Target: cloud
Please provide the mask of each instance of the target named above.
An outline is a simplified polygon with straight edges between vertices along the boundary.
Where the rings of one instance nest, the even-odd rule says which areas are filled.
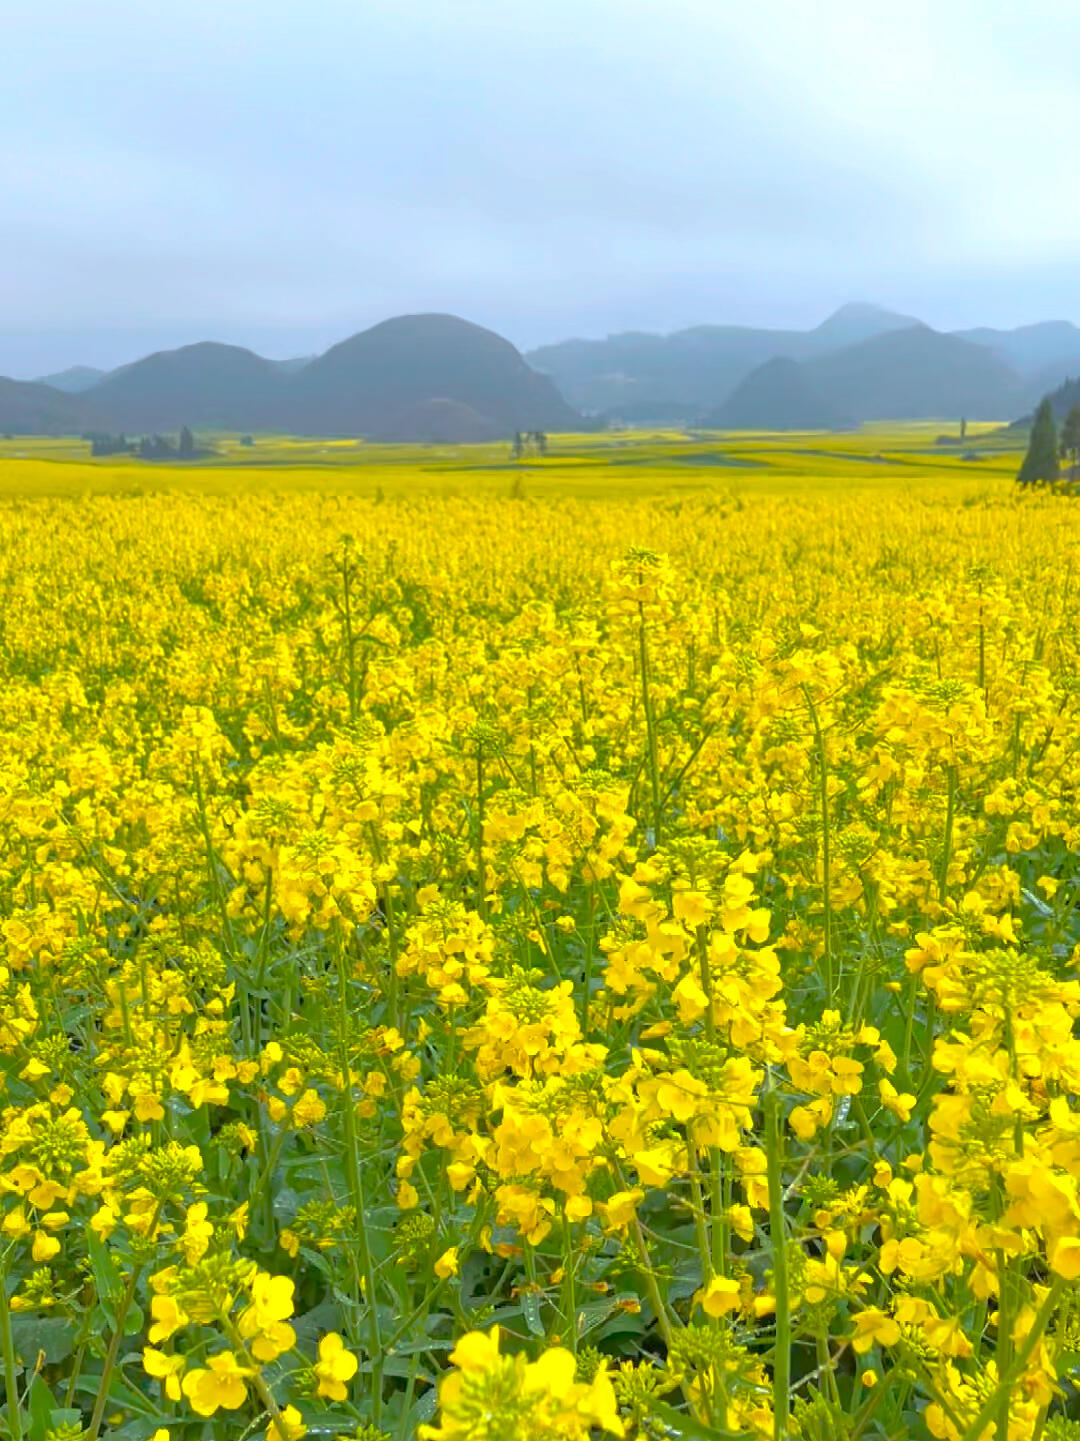
[[[1080,92],[1070,64],[1080,42],[1080,12],[1070,3],[939,0],[760,1],[750,8],[715,0],[516,0],[511,6],[491,0],[190,0],[183,6],[38,0],[5,20],[5,146],[0,155],[0,271],[8,280],[0,339],[0,373],[26,373],[78,361],[112,364],[132,357],[125,346],[180,343],[204,335],[304,352],[401,309],[455,309],[529,344],[573,332],[718,321],[808,324],[848,297],[876,298],[943,324],[1006,323],[1080,311],[1080,267],[1071,260],[1080,196],[1070,182],[1072,139],[1080,130]]]

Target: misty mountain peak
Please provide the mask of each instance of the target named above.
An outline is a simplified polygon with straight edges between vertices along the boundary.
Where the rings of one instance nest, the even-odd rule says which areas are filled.
[[[922,325],[918,319],[888,310],[875,304],[863,302],[850,302],[840,307],[817,326],[812,333],[836,346],[852,344],[892,331]]]

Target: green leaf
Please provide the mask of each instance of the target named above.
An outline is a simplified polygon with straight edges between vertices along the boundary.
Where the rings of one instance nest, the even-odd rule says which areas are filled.
[[[152,1416],[137,1417],[119,1428],[109,1431],[109,1441],[148,1441],[157,1429],[175,1424],[175,1416],[162,1413]]]
[[[305,1413],[304,1418],[305,1436],[336,1436],[349,1433],[352,1423],[340,1413],[319,1412],[317,1413]]]
[[[48,1386],[41,1377],[36,1376],[30,1390],[27,1407],[30,1420],[28,1431],[28,1441],[43,1441],[52,1424],[51,1418],[54,1411],[58,1409],[56,1400]]]
[[[457,1343],[452,1339],[429,1338],[402,1342],[395,1345],[386,1355],[407,1356],[421,1354],[428,1352],[451,1351]]]
[[[83,1420],[83,1412],[78,1408],[59,1407],[53,1410],[50,1415],[50,1429],[54,1430],[65,1425],[72,1426],[81,1424]]]
[[[112,1303],[118,1301],[123,1292],[123,1282],[112,1256],[107,1247],[96,1234],[87,1229],[88,1253],[99,1301],[108,1312],[113,1310]]]
[[[654,1398],[649,1404],[650,1414],[670,1429],[674,1437],[691,1441],[740,1441],[749,1434],[744,1431],[735,1433],[706,1425],[680,1412],[674,1407]]]
[[[411,1422],[414,1427],[431,1421],[435,1415],[438,1403],[437,1391],[433,1388],[421,1396],[413,1405],[411,1413]]]
[[[140,1334],[144,1325],[144,1313],[138,1303],[133,1301],[129,1307],[124,1320],[123,1335],[128,1336],[134,1336]]]
[[[324,1302],[312,1309],[292,1319],[291,1324],[295,1332],[300,1346],[313,1348],[318,1338],[329,1331],[340,1332],[343,1325],[343,1311],[341,1306],[333,1302]]]
[[[54,1365],[66,1359],[73,1352],[75,1328],[72,1323],[62,1318],[54,1317],[48,1318],[15,1313],[11,1318],[11,1330],[16,1352],[28,1369],[33,1369],[39,1355],[43,1355],[45,1364]]]

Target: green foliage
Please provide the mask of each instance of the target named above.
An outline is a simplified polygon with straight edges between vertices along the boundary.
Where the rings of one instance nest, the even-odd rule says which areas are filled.
[[[1059,470],[1057,430],[1050,399],[1045,397],[1037,409],[1033,423],[1027,452],[1017,477],[1020,484],[1031,484],[1039,482],[1051,482],[1057,479]]]
[[[1062,459],[1070,459],[1074,473],[1080,461],[1080,404],[1071,407],[1063,423],[1060,438],[1060,452]]]

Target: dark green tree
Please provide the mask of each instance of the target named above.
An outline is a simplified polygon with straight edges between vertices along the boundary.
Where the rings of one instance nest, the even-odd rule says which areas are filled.
[[[184,426],[180,433],[179,440],[178,453],[181,458],[193,458],[195,454],[195,446],[193,434],[187,426]]]
[[[1057,429],[1049,397],[1042,400],[1035,414],[1030,435],[1028,449],[1017,478],[1021,484],[1032,484],[1040,481],[1051,482],[1057,479],[1059,472]]]
[[[1080,405],[1074,405],[1069,411],[1063,423],[1060,438],[1060,453],[1063,460],[1069,459],[1071,466],[1070,479],[1076,479],[1078,467],[1080,467]]]
[[[138,451],[140,458],[154,460],[173,458],[177,453],[175,447],[167,438],[155,433],[153,436],[144,436],[139,444]]]

